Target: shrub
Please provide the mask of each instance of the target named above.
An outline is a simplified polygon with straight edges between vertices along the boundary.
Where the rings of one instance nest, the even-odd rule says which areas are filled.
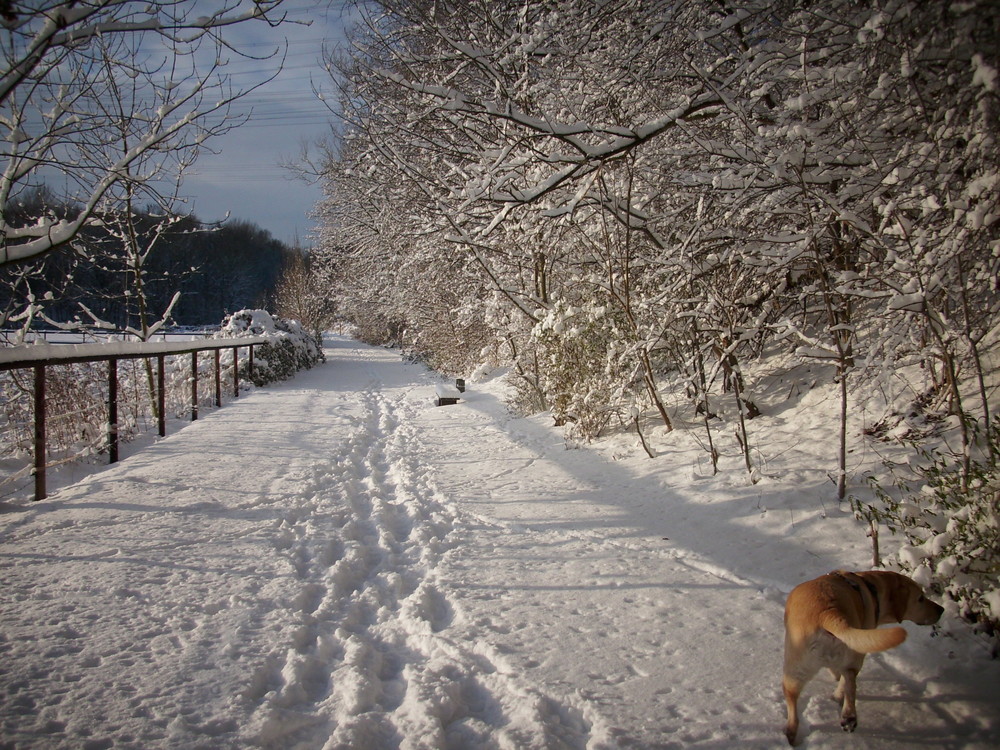
[[[243,310],[233,314],[225,321],[218,336],[225,338],[253,336],[264,336],[271,340],[257,348],[252,379],[254,385],[261,386],[289,378],[300,370],[307,369],[324,360],[321,343],[297,321],[289,321],[274,317],[262,310]]]
[[[576,307],[558,301],[534,329],[533,336],[538,356],[538,388],[544,395],[557,425],[572,424],[572,433],[589,440],[598,436],[618,411],[625,410],[630,399],[627,392],[634,379],[635,366],[630,366],[628,353],[620,343],[624,337],[616,325],[615,317],[606,308],[591,305]]]
[[[852,507],[859,518],[884,525],[893,533],[902,533],[907,542],[895,553],[898,566],[921,584],[957,603],[961,615],[995,637],[1000,636],[1000,429],[993,428],[983,459],[966,464],[962,456],[916,447],[917,459],[909,464],[886,463],[892,481],[902,492],[898,499],[884,489],[874,477],[868,478],[877,498],[877,503],[867,503],[851,497]]]

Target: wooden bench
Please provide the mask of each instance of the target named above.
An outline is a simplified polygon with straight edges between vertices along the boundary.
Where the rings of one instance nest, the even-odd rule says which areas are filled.
[[[452,386],[443,384],[436,385],[436,405],[441,406],[457,404],[461,397],[461,394],[458,389]]]

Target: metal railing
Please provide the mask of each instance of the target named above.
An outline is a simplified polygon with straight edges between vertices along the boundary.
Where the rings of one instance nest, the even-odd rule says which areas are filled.
[[[158,430],[161,437],[166,435],[165,372],[167,355],[191,355],[191,420],[198,419],[199,352],[214,352],[214,381],[216,406],[222,406],[222,384],[220,354],[223,350],[233,350],[233,397],[239,396],[239,348],[249,348],[249,377],[253,372],[254,347],[267,342],[265,336],[221,340],[90,343],[86,344],[37,344],[25,346],[0,348],[0,371],[30,369],[34,370],[34,427],[33,450],[34,500],[46,498],[46,367],[82,363],[107,362],[107,448],[110,463],[117,463],[119,454],[118,385],[118,360],[157,359],[156,391]]]

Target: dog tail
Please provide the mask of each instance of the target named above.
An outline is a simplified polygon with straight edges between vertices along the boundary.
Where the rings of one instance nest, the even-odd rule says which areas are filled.
[[[820,619],[821,626],[842,641],[854,651],[864,654],[883,651],[896,647],[905,641],[907,637],[906,630],[901,627],[862,629],[851,627],[842,616],[834,612],[824,612]]]

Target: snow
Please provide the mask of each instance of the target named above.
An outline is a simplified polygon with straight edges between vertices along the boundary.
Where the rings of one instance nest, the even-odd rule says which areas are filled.
[[[513,418],[503,404],[501,377],[471,383],[457,406],[433,407],[437,376],[389,351],[330,337],[326,362],[285,383],[253,392],[37,503],[11,499],[0,505],[0,653],[0,735],[6,746],[60,748],[776,748],[784,745],[780,682],[783,598],[796,583],[837,568],[864,568],[870,552],[862,528],[830,498],[824,426],[837,399],[809,390],[795,406],[770,409],[764,476],[755,486],[743,479],[736,450],[726,450],[717,477],[691,437],[646,429],[660,457],[648,460],[632,434],[572,449],[547,417]],[[841,731],[828,676],[810,682],[804,702],[804,748],[993,748],[1000,741],[999,666],[951,614],[940,637],[907,622],[910,637],[899,649],[870,657],[860,679],[859,730],[848,740]]]
[[[974,70],[972,81],[973,86],[981,86],[988,91],[996,91],[998,74],[996,69],[991,66],[984,61],[981,55],[975,53],[972,58],[972,62]]]

